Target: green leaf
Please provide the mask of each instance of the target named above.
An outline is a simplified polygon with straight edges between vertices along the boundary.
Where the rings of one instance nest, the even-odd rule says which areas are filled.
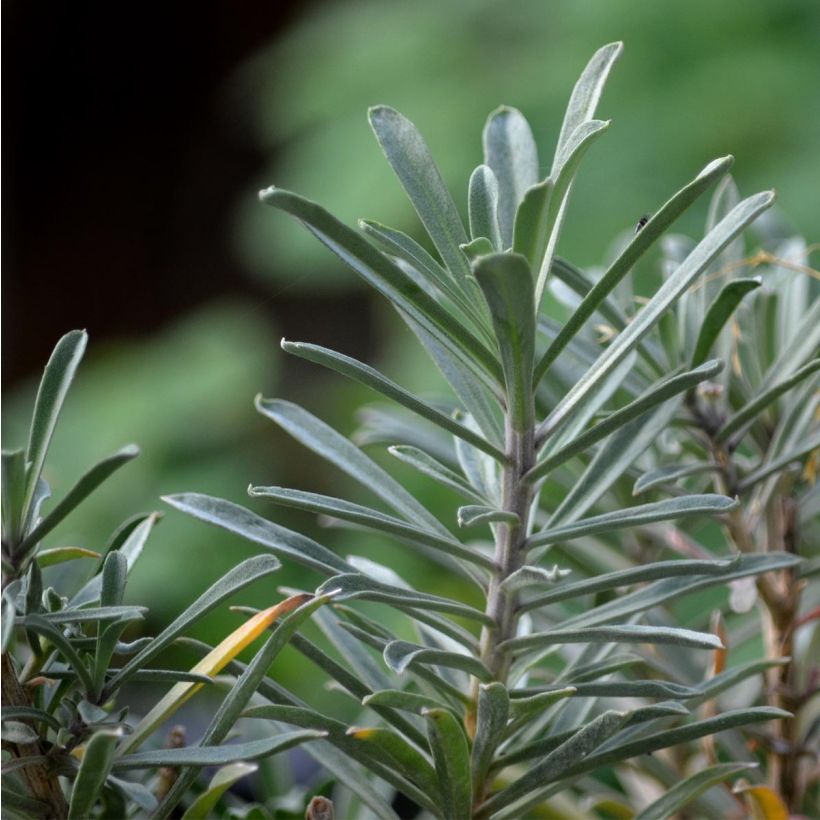
[[[741,278],[731,281],[725,285],[709,307],[700,329],[690,365],[694,367],[705,361],[723,328],[745,296],[759,287],[763,281],[759,276],[754,278]]]
[[[491,244],[494,251],[503,251],[503,247],[498,219],[499,191],[498,180],[489,165],[481,164],[473,172],[469,181],[468,204],[470,231],[472,239],[486,238]]]
[[[272,187],[259,194],[262,201],[291,214],[304,223],[317,238],[351,267],[366,281],[449,349],[461,353],[465,361],[473,363],[493,380],[500,383],[502,376],[499,364],[492,352],[466,328],[454,321],[452,316],[430,296],[406,273],[375,248],[363,237],[336,219],[319,205],[290,192]],[[466,234],[454,247],[462,264],[466,268],[466,260],[458,246],[467,241]]]
[[[580,682],[573,685],[574,691],[571,696],[576,697],[630,697],[677,699],[689,699],[699,697],[702,693],[701,689],[670,682],[651,680],[617,680],[600,682]],[[567,687],[559,686],[546,686],[517,690],[528,694],[534,691],[536,697],[542,693],[549,695],[559,692],[564,692]]]
[[[37,731],[30,726],[17,720],[9,719],[4,717],[2,721],[2,726],[0,733],[3,741],[16,744],[32,744],[40,741],[40,736]]]
[[[57,624],[112,621],[124,618],[130,620],[141,620],[149,608],[129,605],[65,609],[52,612],[43,612],[37,613],[37,617],[47,622]],[[26,615],[26,619],[20,619],[20,623],[28,624]]]
[[[689,704],[690,708],[695,708],[750,677],[760,674],[773,667],[786,665],[790,660],[789,658],[772,658],[774,659],[758,660],[732,667],[721,673],[701,683],[701,694]]]
[[[156,637],[151,644],[139,652],[108,681],[107,690],[112,691],[159,654],[178,637],[227,598],[255,581],[265,577],[278,570],[282,566],[274,556],[260,555],[245,560],[232,569],[210,587],[192,604]]]
[[[609,532],[627,527],[640,526],[656,522],[727,513],[738,506],[738,501],[725,496],[713,494],[688,495],[613,511],[536,533],[527,540],[526,549],[535,547],[570,540],[590,535]]]
[[[103,564],[100,602],[102,608],[115,607],[120,606],[124,596],[127,572],[127,558],[118,551],[113,551],[107,555]]]
[[[389,453],[404,463],[453,490],[469,500],[477,502],[482,505],[486,503],[486,499],[481,495],[460,475],[446,466],[424,451],[416,447],[408,445],[395,445],[387,448]]]
[[[483,505],[467,505],[459,507],[457,514],[457,520],[458,526],[462,528],[477,526],[488,523],[507,523],[512,525],[516,525],[520,524],[520,517],[514,512],[501,510]]]
[[[472,269],[487,301],[500,350],[506,388],[506,398],[509,417],[514,429],[522,433],[532,426],[533,412],[532,374],[535,340],[535,308],[533,300],[532,277],[526,260],[518,254],[496,254],[478,259]]]
[[[731,437],[733,444],[737,444],[744,434],[748,427],[764,409],[786,392],[794,387],[820,369],[820,358],[816,358],[791,375],[764,391],[745,405],[721,427],[715,437],[718,442],[723,442]]]
[[[428,734],[446,817],[456,820],[468,820],[471,816],[471,799],[472,791],[470,757],[466,735],[456,718],[447,709],[429,709],[424,714],[428,727]]]
[[[714,765],[701,770],[681,781],[676,783],[660,798],[654,801],[636,816],[634,820],[665,820],[686,806],[712,786],[723,782],[727,779],[741,772],[759,767],[755,761],[746,763],[727,763]]]
[[[559,628],[505,640],[498,645],[499,651],[518,651],[538,649],[551,645],[573,643],[633,643],[664,644],[705,649],[724,649],[722,642],[716,635],[679,628],[633,625],[611,625],[596,627],[584,627],[576,629]]]
[[[497,747],[503,739],[510,709],[510,700],[505,685],[499,682],[493,682],[489,684],[479,684],[476,719],[476,729],[472,747],[471,760],[472,798],[476,802],[482,798],[485,785],[485,779]]]
[[[49,713],[37,708],[25,706],[8,706],[4,705],[2,708],[2,721],[25,719],[44,723],[48,726],[56,731],[60,728],[59,722]]]
[[[431,513],[381,468],[351,442],[326,424],[299,406],[282,400],[267,400],[257,397],[256,404],[259,411],[272,420],[303,445],[334,465],[379,497],[411,523],[425,525],[431,530],[446,537],[450,534]]]
[[[535,481],[543,477],[570,458],[584,451],[602,439],[629,424],[657,406],[682,393],[704,380],[710,378],[721,371],[724,363],[719,360],[712,360],[694,369],[668,379],[622,408],[611,413],[603,420],[536,464],[524,477],[529,481]],[[537,435],[541,440],[556,428],[552,426],[553,413],[538,428]]]
[[[579,379],[542,425],[541,434],[554,429],[570,414],[583,398],[599,384],[654,326],[663,314],[671,307],[724,248],[746,227],[771,205],[774,199],[774,192],[763,192],[743,200],[699,243],[644,307],[598,358],[597,363]],[[636,235],[644,234],[645,228]]]
[[[51,549],[39,551],[36,555],[36,559],[41,569],[51,566],[70,561],[86,558],[90,558],[99,559],[101,554],[88,549],[77,547],[59,547]]]
[[[494,174],[498,184],[498,203],[497,210],[502,249],[512,247],[514,222],[517,209],[527,190],[537,183],[539,176],[539,167],[537,149],[530,127],[523,115],[517,109],[502,106],[491,114],[485,126],[483,134],[484,161]]]
[[[477,551],[466,548],[451,536],[445,537],[420,526],[414,526],[401,520],[364,506],[331,497],[308,492],[277,487],[250,487],[249,494],[253,497],[263,497],[284,505],[332,516],[341,520],[350,521],[377,530],[391,533],[409,541],[420,543],[492,570],[492,560]]]
[[[494,795],[482,805],[474,816],[478,818],[489,817],[499,810],[524,798],[532,792],[562,777],[571,768],[589,757],[602,743],[621,729],[628,718],[628,713],[608,710],[578,730],[512,784]],[[539,801],[527,800],[516,806],[520,818]]]
[[[490,240],[484,237],[479,237],[466,244],[461,246],[461,249],[468,259],[471,264],[484,256],[490,255],[496,252]],[[467,279],[468,282],[475,280]]]
[[[594,312],[600,310],[611,323],[614,319],[616,328],[622,330],[627,325],[619,310],[613,308],[614,316],[607,310],[607,298],[643,255],[653,244],[675,221],[692,204],[720,177],[726,174],[734,159],[730,156],[715,160],[705,167],[694,180],[679,191],[658,210],[641,230],[634,235],[629,243],[595,284],[571,279],[571,285],[582,297],[582,302],[573,312],[536,366],[534,380],[537,384]],[[566,276],[581,274],[571,269],[560,259],[553,266],[556,274],[564,281]]]
[[[68,815],[69,820],[84,820],[91,817],[96,803],[108,775],[111,770],[117,741],[122,733],[118,731],[97,731],[86,744],[82,760],[72,790]]]
[[[484,682],[492,681],[492,675],[483,663],[476,657],[460,653],[435,649],[401,640],[395,640],[390,642],[385,646],[383,654],[386,664],[394,671],[400,674],[419,664],[428,664],[462,670]]]
[[[265,547],[275,554],[327,575],[356,571],[352,566],[329,550],[311,539],[264,519],[247,509],[228,501],[197,493],[184,493],[171,496],[164,496],[163,500],[172,507],[207,523],[219,527]]]
[[[47,451],[68,390],[84,353],[87,342],[87,335],[85,331],[73,330],[63,336],[57,344],[45,368],[39,387],[32,416],[28,444],[26,450],[27,473],[26,490],[21,507],[24,521],[30,511],[30,507],[44,464]]]
[[[285,351],[340,373],[357,382],[373,389],[456,436],[466,441],[501,462],[506,460],[504,453],[472,430],[460,424],[451,417],[418,398],[373,368],[347,356],[325,348],[306,343],[289,342],[283,339],[281,345]]]
[[[25,538],[21,548],[24,550],[37,543],[56,527],[60,523],[87,497],[111,475],[123,465],[136,457],[139,453],[139,448],[134,445],[129,445],[98,463],[83,475],[69,492],[37,525]]]
[[[93,693],[93,682],[89,671],[81,658],[61,629],[55,626],[48,620],[40,614],[30,614],[25,617],[25,625],[27,629],[44,637],[61,653],[66,663],[71,667],[84,688],[87,695]]]
[[[182,816],[182,820],[207,820],[221,797],[234,783],[258,770],[258,765],[242,762],[237,762],[220,768],[214,775],[205,791],[198,796]]]
[[[510,701],[510,717],[515,721],[523,720],[544,712],[555,703],[565,698],[574,696],[578,689],[574,686],[559,686],[546,691],[520,697],[513,697]],[[515,690],[515,694],[522,690]]]
[[[385,155],[408,195],[422,222],[445,264],[455,277],[466,276],[469,272],[459,246],[467,242],[468,238],[450,193],[443,181],[424,140],[414,125],[398,112],[388,106],[377,106],[370,109],[368,113],[370,124]]]
[[[25,511],[24,507],[27,481],[26,474],[26,461],[24,451],[20,449],[14,451],[2,450],[2,528],[3,538],[9,545],[9,549],[13,552],[19,549],[19,544],[23,536],[24,517]]]
[[[524,565],[505,578],[498,587],[508,593],[531,586],[542,586],[555,583],[572,571],[567,569],[561,569],[555,566],[550,569],[536,566]]]
[[[439,702],[431,697],[412,692],[390,689],[375,691],[362,699],[362,704],[366,706],[375,707],[379,706],[388,707],[419,714],[427,709],[448,708],[445,704]]]
[[[321,731],[303,730],[252,741],[215,746],[194,746],[172,749],[161,749],[134,753],[115,760],[113,764],[113,771],[125,771],[139,769],[188,766],[197,767],[219,766],[263,758],[303,743],[322,738],[327,734]]]
[[[761,465],[758,469],[748,474],[738,483],[738,492],[746,492],[761,481],[795,463],[800,461],[810,453],[820,446],[820,432],[808,438],[801,446],[774,459]]]
[[[736,558],[728,560],[673,560],[654,562],[650,564],[603,574],[595,577],[571,583],[564,584],[537,597],[524,602],[520,606],[522,612],[560,601],[619,588],[628,585],[652,580],[683,576],[723,575],[740,566],[740,555]]]
[[[719,465],[705,462],[690,464],[675,464],[661,466],[641,475],[636,481],[633,488],[633,497],[656,487],[673,483],[684,477],[719,471]]]

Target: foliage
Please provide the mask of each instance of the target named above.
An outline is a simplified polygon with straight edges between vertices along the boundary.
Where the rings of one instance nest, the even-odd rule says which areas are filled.
[[[757,284],[736,275],[745,265],[782,264],[772,252],[743,261],[741,233],[774,201],[770,192],[739,200],[727,175],[732,157],[714,160],[627,237],[604,272],[582,271],[554,254],[578,164],[609,123],[593,118],[601,90],[621,47],[616,43],[598,51],[575,86],[546,179],[529,125],[517,110],[505,107],[491,114],[484,132],[484,161],[470,178],[468,232],[420,134],[403,115],[382,105],[370,110],[370,125],[436,250],[435,257],[404,233],[369,221],[356,233],[314,202],[278,187],[262,191],[262,201],[290,214],[393,305],[452,387],[454,399],[432,399],[408,390],[368,365],[315,344],[283,342],[285,351],[345,374],[416,415],[379,408],[358,440],[389,445],[389,453],[470,502],[453,512],[458,535],[358,446],[303,408],[283,400],[256,399],[261,413],[379,500],[361,503],[283,487],[250,487],[251,496],[321,515],[331,525],[377,532],[431,562],[457,596],[416,590],[385,560],[342,559],[324,546],[230,502],[192,492],[166,499],[177,509],[245,537],[326,577],[316,593],[335,596],[314,618],[326,642],[295,634],[292,644],[366,709],[354,725],[315,710],[294,693],[269,684],[259,690],[265,702],[244,712],[259,721],[328,731],[327,741],[305,747],[334,777],[343,816],[396,817],[384,784],[435,817],[518,817],[547,810],[560,814],[566,792],[655,817],[695,799],[702,816],[725,817],[746,812],[742,799],[712,785],[744,770],[754,785],[749,791],[781,804],[801,796],[767,789],[742,733],[761,733],[761,724],[794,725],[782,702],[716,711],[717,695],[754,680],[764,670],[791,668],[778,643],[769,644],[767,659],[726,666],[727,652],[748,629],[709,626],[710,609],[724,606],[718,592],[731,583],[736,596],[750,578],[762,591],[802,573],[795,542],[749,546],[735,543],[739,523],[760,512],[742,505],[765,478],[772,498],[776,481],[816,453],[816,303],[805,262],[792,262],[798,276],[768,299],[768,334],[733,342],[732,314],[757,309],[748,295]],[[669,227],[715,185],[707,233],[697,244],[668,236]],[[629,273],[665,233],[663,277],[647,296],[631,293]],[[717,492],[674,490],[671,497],[635,505],[622,489],[645,491],[680,480],[700,485],[715,477]],[[691,617],[693,629],[675,624],[674,611],[688,592],[711,604]],[[811,514],[816,497],[809,480],[790,485]],[[742,463],[739,471],[718,454],[731,435]],[[385,606],[401,620],[357,608],[353,600]],[[628,764],[638,756],[675,746],[675,755]],[[644,805],[658,785],[671,791],[654,806]],[[771,414],[775,400],[786,410],[780,423]],[[700,754],[715,764],[696,774]],[[787,326],[791,341],[772,346]],[[669,451],[686,455],[669,465]]]

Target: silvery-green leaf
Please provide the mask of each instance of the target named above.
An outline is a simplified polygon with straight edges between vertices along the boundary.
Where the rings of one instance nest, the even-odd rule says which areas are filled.
[[[479,790],[485,786],[485,779],[497,747],[502,742],[509,715],[510,699],[505,685],[497,681],[487,684],[479,684],[476,712],[476,726],[471,755],[471,775],[474,802],[483,797]]]
[[[411,712],[415,714],[421,714],[424,709],[450,708],[431,697],[417,693],[398,690],[389,689],[374,692],[362,699],[362,704],[369,707],[384,706]]]
[[[684,477],[717,471],[721,468],[717,464],[703,462],[691,464],[674,464],[661,466],[641,475],[636,481],[633,488],[633,495],[637,495],[660,486],[673,483]]]
[[[468,527],[472,527],[487,523],[506,523],[515,525],[521,523],[517,514],[509,511],[501,510],[483,505],[467,505],[459,507],[457,514],[457,518],[458,526],[463,528]]]
[[[482,496],[461,476],[419,448],[408,445],[397,445],[387,448],[390,454],[424,474],[455,491],[470,500],[482,505],[486,505],[486,499]]]
[[[763,464],[758,469],[747,475],[738,483],[738,492],[745,492],[773,474],[786,468],[790,465],[799,462],[809,454],[820,446],[820,432],[808,438],[802,445],[791,451],[783,454],[771,461]]]
[[[241,779],[250,775],[258,770],[258,766],[252,763],[238,762],[219,768],[211,779],[206,789],[195,799],[182,816],[182,820],[208,820],[222,795],[234,784]]]
[[[484,160],[494,174],[498,184],[498,220],[503,250],[511,247],[513,240],[513,228],[516,211],[526,191],[539,181],[539,169],[537,149],[529,124],[518,109],[502,106],[489,116],[483,132]]]
[[[544,529],[530,537],[527,542],[528,549],[540,546],[574,539],[590,535],[609,532],[623,528],[644,525],[656,522],[727,513],[738,506],[738,501],[729,497],[714,494],[688,495],[618,510],[553,528]]]
[[[487,238],[496,252],[503,250],[498,218],[499,191],[498,182],[493,171],[488,165],[481,164],[473,172],[469,181],[468,204],[470,231],[472,239]]]
[[[569,574],[572,570],[564,569],[554,566],[550,569],[536,566],[525,565],[512,573],[503,580],[499,587],[506,592],[512,592],[526,587],[550,585]]]
[[[84,820],[92,815],[98,798],[114,761],[115,747],[122,732],[106,730],[95,732],[85,745],[84,753],[72,788],[68,814],[69,820]]]
[[[4,742],[19,744],[31,744],[39,742],[40,736],[37,731],[27,724],[17,720],[9,719],[4,717],[2,721],[2,726],[0,733]]]
[[[689,704],[690,708],[694,708],[716,697],[720,694],[746,679],[758,675],[776,666],[786,665],[792,659],[788,658],[773,658],[764,660],[758,660],[732,667],[705,681],[701,685],[701,693]]]
[[[383,653],[385,661],[392,670],[400,674],[416,664],[438,665],[443,667],[462,670],[484,682],[492,681],[492,675],[480,660],[470,655],[440,650],[436,650],[417,644],[401,640],[395,640],[386,645]]]
[[[763,192],[743,200],[701,241],[672,275],[668,278],[644,307],[606,349],[593,367],[584,374],[549,416],[544,425],[544,430],[555,429],[565,416],[571,414],[574,408],[587,393],[595,388],[628,352],[647,334],[660,318],[678,299],[728,243],[773,203],[774,196],[773,192]]]
[[[400,404],[450,433],[467,441],[500,461],[505,461],[504,454],[478,434],[455,421],[452,417],[423,401],[373,368],[347,356],[319,346],[306,343],[290,342],[283,339],[281,343],[282,350],[336,371],[359,383],[371,388]]]
[[[601,682],[580,682],[573,685],[572,697],[634,697],[676,699],[689,699],[699,697],[702,693],[702,689],[666,681],[646,680],[614,680]],[[534,696],[547,695],[565,691],[566,687],[556,685],[551,686],[528,688],[521,691],[528,693],[538,691]]]
[[[466,243],[468,239],[454,202],[435,164],[424,140],[414,125],[401,114],[388,106],[375,106],[368,111],[371,126],[387,159],[408,195],[426,230],[440,254],[445,264],[454,276],[465,276],[468,272],[465,260],[459,249],[459,245]]]
[[[425,711],[424,716],[427,722],[429,740],[439,784],[445,816],[454,820],[470,820],[472,789],[469,749],[466,736],[460,724],[447,709],[431,709]]]
[[[477,261],[482,257],[494,254],[496,251],[491,242],[486,237],[479,237],[460,247],[471,264]],[[466,280],[470,282],[475,280]]]
[[[558,587],[521,604],[521,610],[526,611],[559,601],[610,590],[627,585],[660,579],[684,576],[725,575],[741,565],[741,556],[732,559],[724,560],[675,560],[661,561],[628,569],[615,571],[580,581],[562,584]]]

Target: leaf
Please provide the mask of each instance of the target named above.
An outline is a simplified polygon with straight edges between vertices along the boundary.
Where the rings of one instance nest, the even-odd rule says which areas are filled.
[[[196,798],[182,816],[182,820],[207,820],[221,797],[234,783],[258,770],[258,765],[242,762],[238,762],[220,768],[214,775],[205,791]]]
[[[204,658],[191,669],[191,673],[214,677],[234,658],[254,641],[282,615],[292,611],[314,597],[306,594],[292,596],[256,614],[226,637]],[[187,682],[180,682],[161,698],[141,720],[121,746],[118,753],[124,754],[136,748],[191,697],[201,688],[202,684]]]
[[[815,434],[804,441],[802,445],[791,451],[786,453],[771,461],[763,464],[757,469],[743,477],[738,486],[738,492],[745,492],[761,481],[791,465],[800,461],[820,446],[820,434]]]
[[[760,277],[753,278],[738,278],[726,284],[711,304],[702,322],[690,365],[694,367],[706,360],[712,347],[718,338],[723,328],[745,296],[759,287],[763,283]]]
[[[70,561],[77,560],[83,558],[90,558],[99,559],[101,554],[88,549],[77,547],[60,547],[51,549],[39,551],[36,555],[36,559],[41,569],[47,567]]]
[[[755,768],[759,765],[753,762],[746,763],[726,763],[711,766],[701,770],[681,781],[676,783],[660,798],[654,801],[636,816],[634,820],[665,820],[675,814],[710,788],[743,771]]]
[[[619,588],[628,585],[652,580],[683,576],[700,576],[707,575],[720,576],[730,572],[741,565],[739,557],[728,560],[676,560],[660,561],[623,570],[619,570],[576,582],[564,584],[537,597],[524,602],[520,606],[521,611],[526,611],[563,600],[570,599]]]
[[[386,664],[394,671],[400,674],[420,663],[429,664],[462,670],[484,682],[492,681],[492,675],[479,659],[470,655],[454,652],[434,649],[402,640],[389,641],[385,647],[383,654]]]
[[[498,362],[490,350],[466,328],[454,321],[452,316],[430,296],[406,273],[375,248],[363,237],[336,219],[319,205],[290,192],[272,187],[260,192],[260,199],[267,204],[289,213],[304,223],[316,237],[374,288],[388,299],[402,312],[406,314],[451,350],[460,352],[468,362],[475,363],[480,371],[500,383],[502,376]],[[467,241],[466,234],[454,247],[466,272],[466,260],[458,246]]]
[[[544,632],[508,639],[498,644],[498,651],[517,651],[539,649],[545,646],[570,643],[635,643],[664,644],[705,649],[722,649],[723,645],[717,636],[707,633],[678,628],[635,625],[611,625],[596,627],[584,627],[576,629],[558,628]]]
[[[305,730],[280,734],[276,736],[242,743],[213,746],[194,746],[171,749],[160,749],[135,753],[114,760],[113,771],[125,771],[137,769],[190,766],[199,768],[213,766],[221,766],[251,760],[260,759],[310,741],[323,738],[326,733],[312,730]]]
[[[60,728],[59,722],[49,713],[37,708],[26,706],[12,706],[2,705],[2,721],[24,719],[44,723],[48,726],[56,731]]]
[[[556,566],[550,569],[535,566],[525,565],[516,570],[502,581],[499,588],[507,593],[513,592],[534,585],[541,586],[553,584],[572,571],[567,569],[560,569]]]
[[[36,730],[26,724],[16,720],[8,719],[4,716],[2,723],[2,728],[1,732],[3,741],[18,744],[32,744],[40,741],[40,736]]]
[[[282,400],[267,400],[257,397],[256,404],[258,410],[276,423],[299,442],[337,467],[383,500],[408,521],[416,525],[421,524],[447,537],[448,532],[432,514],[400,485],[356,446],[329,426],[299,406]]]
[[[431,709],[424,712],[428,728],[428,734],[443,804],[445,815],[453,820],[469,820],[471,816],[471,796],[472,792],[470,758],[466,736],[461,726],[452,713],[445,709]]]
[[[691,708],[695,708],[750,677],[757,675],[773,667],[786,665],[790,659],[785,657],[754,661],[733,667],[710,678],[701,684],[702,692],[689,704]]]
[[[45,459],[63,403],[87,344],[87,333],[83,330],[73,330],[66,334],[58,341],[46,366],[39,386],[32,417],[26,454],[27,470],[26,489],[21,507],[23,511],[22,519],[25,520],[30,511],[30,506],[44,465]]]
[[[638,478],[633,487],[633,496],[637,495],[660,486],[673,483],[682,478],[705,473],[719,471],[719,465],[705,462],[690,464],[675,464],[661,466],[645,473]]]
[[[85,746],[84,752],[77,775],[74,781],[69,805],[68,820],[84,820],[92,816],[95,805],[108,775],[111,770],[117,741],[121,735],[120,731],[106,731],[95,732]]]
[[[701,689],[670,682],[651,680],[628,680],[622,681],[614,681],[574,683],[575,692],[570,696],[585,697],[630,697],[677,699],[686,699],[695,698],[703,694]],[[527,693],[542,689],[548,694],[566,691],[564,686],[530,688],[519,690]]]
[[[531,792],[562,777],[568,769],[589,757],[598,746],[621,729],[628,718],[628,713],[608,710],[581,728],[509,786],[494,795],[482,805],[474,816],[478,818],[487,818],[500,809],[524,798]],[[516,808],[520,817],[540,801],[527,800]]]
[[[634,421],[656,407],[720,372],[724,364],[718,360],[712,360],[690,371],[671,377],[624,407],[611,413],[603,420],[539,462],[526,474],[525,479],[532,482],[541,478],[572,457],[583,452],[597,442]],[[552,426],[553,413],[539,427],[537,432],[538,440],[541,440],[556,428]]]
[[[33,613],[25,617],[25,625],[27,629],[44,637],[62,654],[64,660],[73,670],[85,690],[86,694],[91,694],[93,690],[93,682],[89,671],[81,658],[61,629],[55,626],[41,615]]]
[[[121,619],[136,620],[141,620],[149,608],[129,605],[64,609],[53,612],[43,612],[37,613],[38,617],[47,622],[57,624],[112,621]],[[26,619],[21,619],[21,623],[27,623]]]
[[[487,684],[480,684],[478,692],[475,736],[473,742],[471,757],[472,800],[477,803],[483,796],[482,792],[486,786],[485,780],[496,749],[502,740],[509,715],[510,699],[505,686],[500,681]]]
[[[472,239],[487,238],[495,251],[504,251],[498,220],[499,190],[498,181],[492,169],[487,164],[481,164],[474,170],[469,180],[468,203],[470,231]]]
[[[816,358],[794,373],[763,392],[744,406],[724,424],[715,436],[716,441],[723,442],[731,437],[734,445],[740,440],[748,427],[762,411],[783,394],[820,369],[820,358]]]
[[[385,155],[408,195],[426,230],[440,254],[445,264],[455,277],[466,276],[469,272],[464,258],[459,249],[468,239],[454,202],[442,179],[424,140],[414,125],[398,112],[388,106],[374,106],[368,112],[370,124]]]
[[[24,506],[26,490],[26,461],[24,451],[19,449],[14,451],[2,450],[2,529],[3,539],[8,542],[11,552],[19,549],[18,545],[22,537],[25,510]]]
[[[494,174],[498,184],[498,203],[497,210],[502,249],[511,248],[513,241],[513,228],[516,211],[526,191],[538,182],[539,167],[537,149],[530,127],[523,115],[517,109],[502,106],[489,116],[483,132],[484,162]]]
[[[532,426],[533,412],[532,374],[535,339],[535,308],[533,300],[532,277],[526,260],[518,254],[496,254],[478,259],[472,269],[487,301],[500,350],[506,388],[506,399],[509,418],[514,430],[521,432],[528,430]]]
[[[753,820],[789,820],[791,816],[788,808],[779,794],[769,787],[760,785],[740,786],[734,789],[734,793],[741,793],[748,796],[747,805],[751,808]]]
[[[463,477],[440,462],[424,451],[416,447],[408,445],[395,445],[387,448],[389,453],[404,463],[453,490],[469,500],[483,504],[487,501],[467,483]]]
[[[610,323],[614,317],[617,329],[621,330],[627,325],[616,308],[614,316],[609,312],[607,298],[643,255],[653,244],[675,221],[695,201],[720,177],[732,166],[733,158],[729,156],[715,160],[705,167],[694,179],[667,201],[631,239],[629,243],[596,283],[574,281],[572,286],[580,291],[582,301],[569,318],[535,367],[534,383],[539,383],[550,367],[595,311],[601,311]],[[566,276],[581,274],[567,267],[563,260],[558,260],[553,266],[557,276],[566,282]]]
[[[192,625],[230,596],[254,582],[278,570],[281,564],[274,556],[260,555],[243,561],[228,572],[201,595],[153,640],[151,644],[139,652],[108,681],[107,690],[113,691],[134,673],[146,665]]]
[[[446,612],[488,625],[493,623],[493,619],[480,610],[460,602],[439,596],[426,594],[410,588],[404,588],[380,582],[372,578],[357,573],[335,576],[325,581],[317,590],[317,594],[328,594],[333,590],[335,600],[340,601],[357,598],[403,606]]]
[[[327,575],[355,571],[352,566],[329,550],[311,539],[273,523],[240,506],[228,501],[196,493],[184,493],[171,496],[164,496],[163,500],[172,507],[205,522],[224,529],[265,547],[275,554]]]
[[[287,506],[313,511],[396,535],[411,542],[420,543],[492,570],[492,560],[477,551],[468,549],[451,536],[444,537],[438,534],[442,529],[441,524],[436,532],[432,532],[427,528],[412,525],[368,507],[339,499],[308,492],[277,487],[250,487],[249,494],[253,497],[263,497]]]
[[[677,520],[706,515],[717,515],[726,513],[738,507],[738,500],[714,494],[689,495],[622,509],[583,519],[574,523],[543,530],[530,537],[525,544],[527,550],[539,546],[561,542],[599,533],[605,533],[628,527],[640,526],[661,521]]]
[[[128,445],[100,462],[85,473],[68,493],[37,525],[26,537],[21,545],[21,549],[25,550],[39,542],[60,523],[99,486],[111,475],[122,466],[139,455],[139,448],[134,445]]]
[[[380,706],[389,707],[411,712],[415,714],[420,714],[426,709],[449,708],[431,697],[412,692],[390,689],[375,691],[362,699],[362,705],[373,707]]]
[[[499,522],[514,525],[520,524],[520,517],[514,512],[501,510],[483,505],[467,505],[459,507],[457,514],[457,520],[458,526],[462,528],[478,526],[483,524]]]
[[[602,381],[651,329],[665,312],[672,306],[722,250],[746,227],[771,205],[774,199],[773,192],[763,192],[743,200],[699,243],[644,307],[598,358],[597,363],[579,379],[549,416],[543,426],[545,431],[555,429],[564,418],[571,414],[580,401]]]

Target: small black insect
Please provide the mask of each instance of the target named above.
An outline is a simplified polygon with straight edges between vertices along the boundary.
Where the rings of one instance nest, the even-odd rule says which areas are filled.
[[[636,226],[635,233],[638,233],[648,222],[652,214],[644,214],[639,220]]]

